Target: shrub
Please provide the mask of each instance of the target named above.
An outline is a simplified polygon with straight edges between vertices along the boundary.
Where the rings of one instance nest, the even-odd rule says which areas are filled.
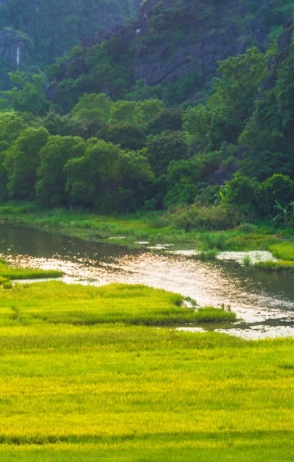
[[[188,231],[192,229],[205,230],[211,231],[228,229],[238,225],[243,219],[243,218],[237,209],[232,207],[225,207],[220,205],[216,206],[203,206],[196,204],[190,206],[176,209],[175,211],[168,214],[171,220],[177,227],[182,228]]]

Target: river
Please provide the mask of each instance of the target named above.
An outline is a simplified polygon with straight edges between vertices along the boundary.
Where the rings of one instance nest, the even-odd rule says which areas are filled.
[[[240,321],[231,329],[216,329],[230,334],[252,339],[289,336],[294,337],[294,293],[293,274],[265,273],[248,266],[243,266],[233,260],[218,260],[207,262],[202,261],[189,254],[174,254],[171,246],[165,254],[158,251],[148,249],[147,243],[140,250],[130,251],[127,247],[110,244],[93,243],[37,231],[3,225],[0,226],[0,254],[14,264],[33,267],[61,269],[65,274],[63,280],[68,283],[75,283],[101,285],[112,282],[139,283],[180,293],[195,299],[200,305],[229,306],[236,312]]]

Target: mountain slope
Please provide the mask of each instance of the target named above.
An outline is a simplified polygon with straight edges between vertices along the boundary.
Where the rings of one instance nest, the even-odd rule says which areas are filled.
[[[137,11],[139,4],[139,0],[61,0],[0,0],[0,55],[5,66],[9,65],[11,69],[22,67],[22,65],[32,65],[40,67],[53,62],[58,57],[75,45],[79,43],[87,36],[100,31],[106,31],[130,18],[136,18]]]
[[[83,47],[65,59],[50,75],[55,81],[55,91],[50,94],[60,101],[67,100],[62,82],[66,81],[66,87],[70,86],[77,97],[82,93],[104,91],[113,98],[121,98],[130,93],[129,98],[139,99],[143,96],[161,96],[169,104],[177,104],[189,98],[198,98],[199,94],[215,74],[218,62],[228,57],[243,54],[250,46],[255,46],[262,52],[269,47],[271,41],[279,32],[283,20],[292,9],[292,2],[288,0],[281,6],[277,0],[266,0],[237,2],[233,0],[214,1],[186,0],[147,0],[141,8],[138,21],[126,26],[115,29],[107,35],[102,36],[96,35],[84,42]],[[65,106],[69,107],[73,102],[65,101]]]

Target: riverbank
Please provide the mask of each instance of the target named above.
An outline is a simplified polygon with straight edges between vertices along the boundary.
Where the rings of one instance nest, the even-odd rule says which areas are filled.
[[[187,231],[178,227],[163,213],[149,213],[139,216],[110,217],[61,209],[37,212],[32,204],[0,206],[0,223],[20,226],[84,240],[90,242],[105,242],[130,248],[145,248],[160,251],[198,250],[195,254],[205,259],[215,258],[219,252],[228,251],[254,251],[263,250],[271,252],[273,256],[272,261],[260,262],[254,262],[245,257],[242,263],[246,265],[256,265],[260,270],[269,271],[283,271],[294,272],[294,232],[291,228],[276,230],[263,224],[259,226],[245,223],[233,229],[222,231],[201,231],[193,230]]]

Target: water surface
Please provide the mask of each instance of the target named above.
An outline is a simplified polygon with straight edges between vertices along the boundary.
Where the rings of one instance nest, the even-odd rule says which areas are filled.
[[[171,253],[163,254],[145,249],[131,251],[125,247],[111,244],[98,244],[25,229],[1,225],[0,230],[0,253],[14,263],[25,266],[60,269],[65,273],[64,281],[71,282],[89,283],[99,285],[112,282],[139,283],[180,293],[193,298],[201,305],[229,306],[244,321],[229,332],[247,338],[260,338],[270,336],[294,336],[294,293],[293,274],[267,273],[249,267],[245,267],[233,261],[222,261],[204,262],[192,256]]]

